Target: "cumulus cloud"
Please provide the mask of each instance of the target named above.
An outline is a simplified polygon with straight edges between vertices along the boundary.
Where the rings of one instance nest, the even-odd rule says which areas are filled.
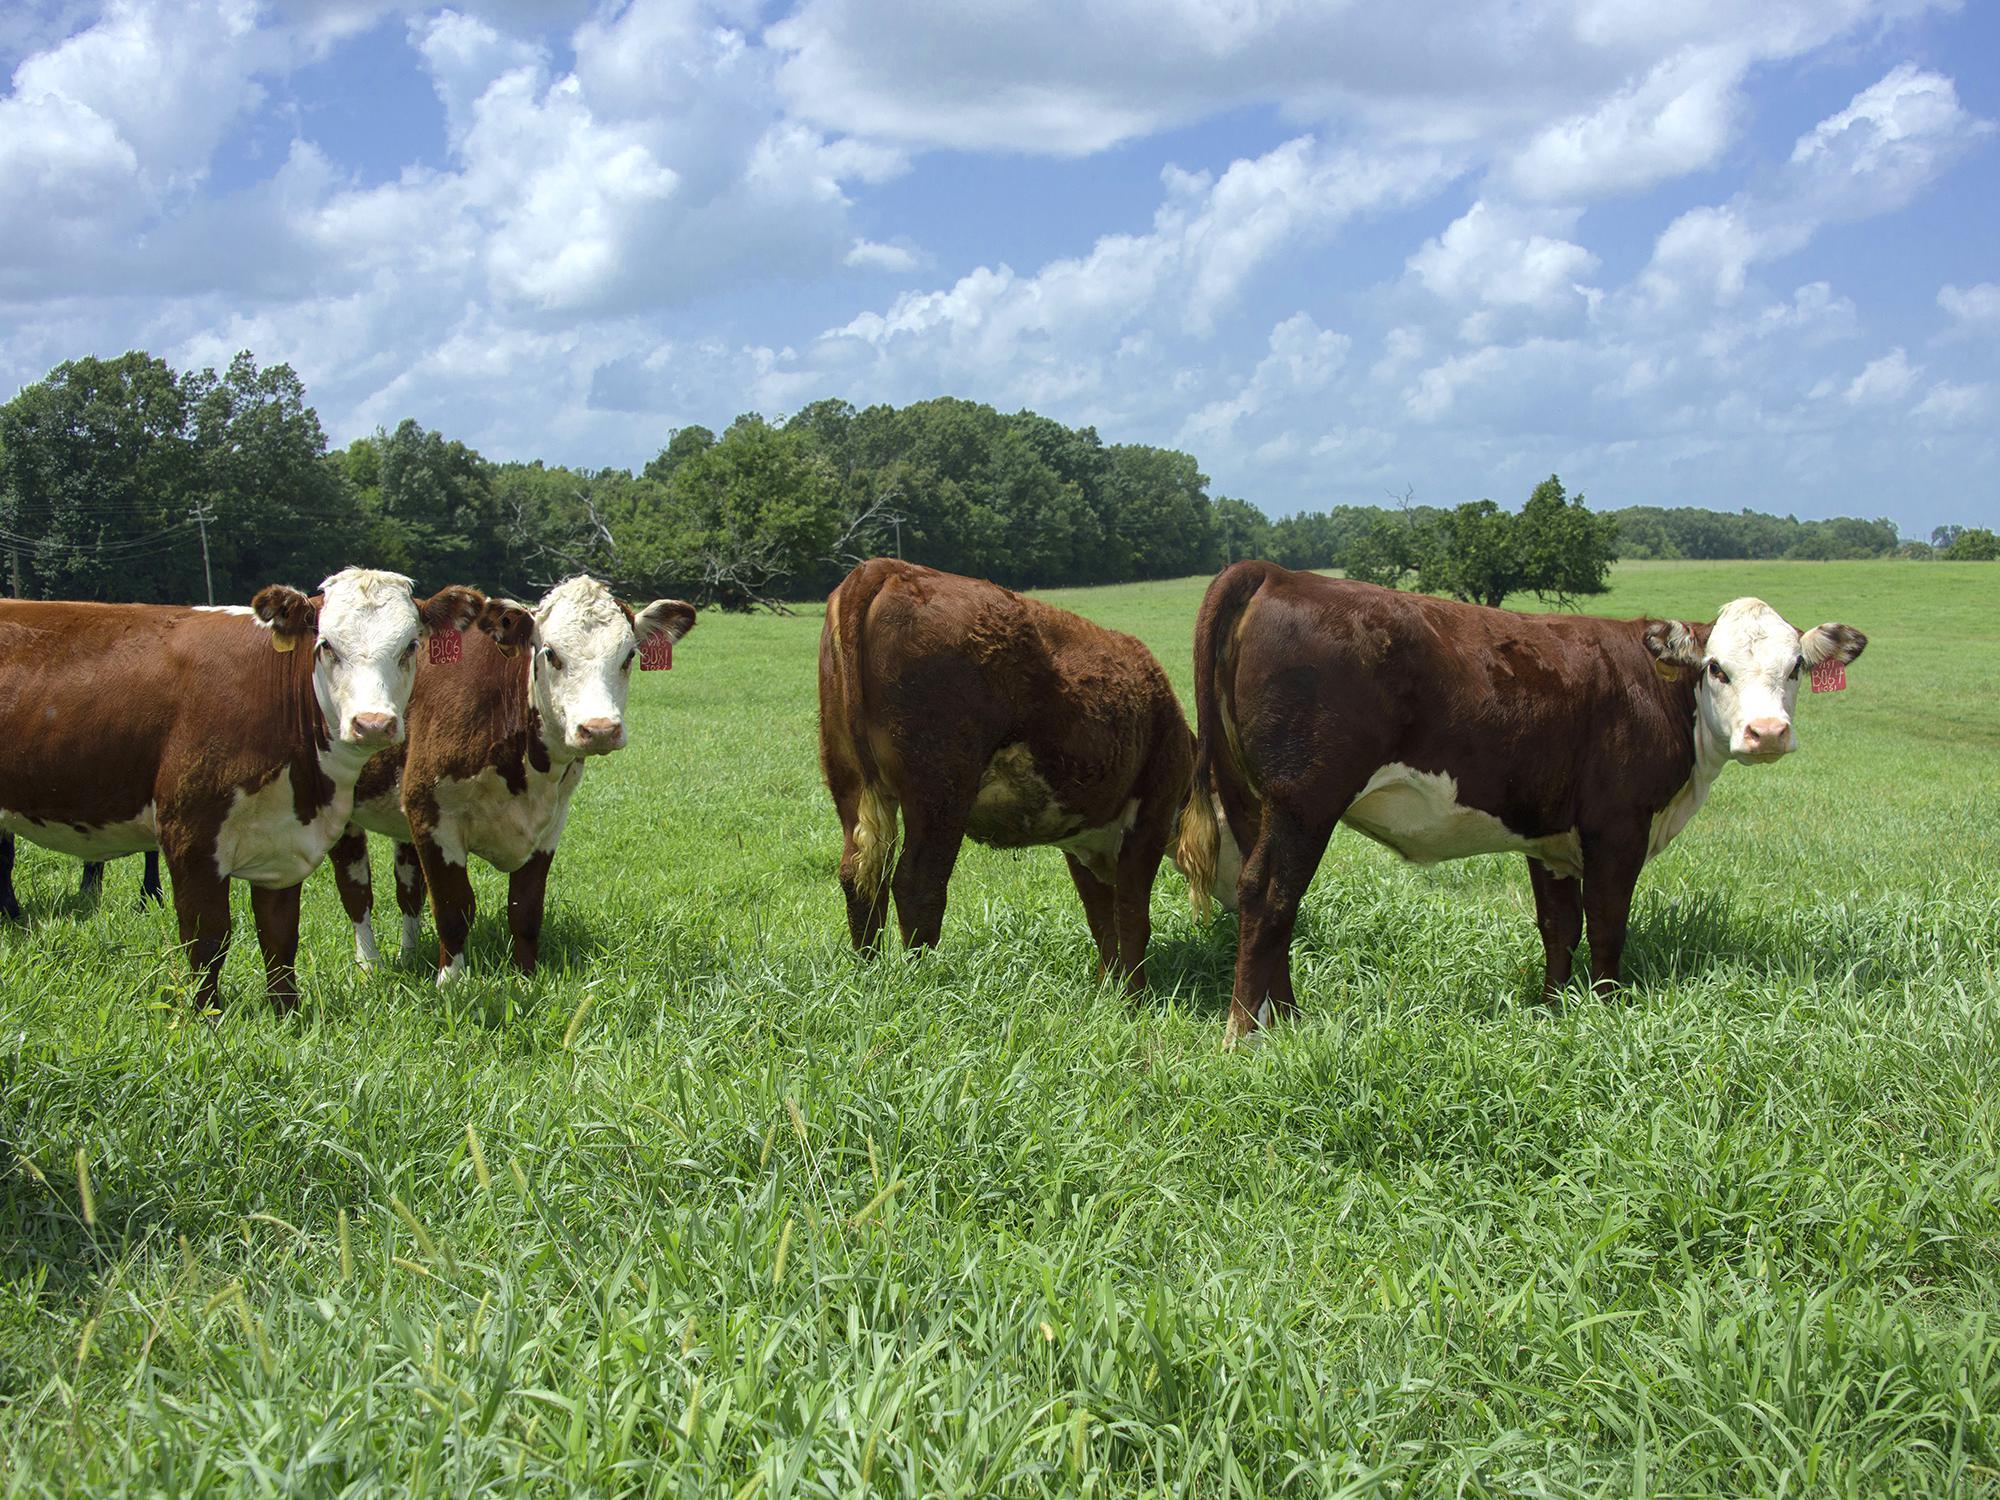
[[[1887,404],[1897,401],[1910,392],[1921,371],[1910,364],[1903,349],[1897,348],[1890,353],[1867,364],[1845,389],[1844,400],[1851,406]]]
[[[1966,333],[2000,331],[2000,283],[1984,282],[1963,289],[1951,283],[1941,287],[1936,299],[1939,306],[1952,321],[1955,331]]]

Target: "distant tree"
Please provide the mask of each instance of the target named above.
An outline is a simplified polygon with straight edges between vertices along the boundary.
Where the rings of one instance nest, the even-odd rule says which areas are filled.
[[[716,441],[715,434],[705,426],[689,425],[671,432],[667,445],[644,467],[643,477],[662,483],[668,482],[681,464],[713,447]]]
[[[1414,543],[1417,587],[1423,591],[1498,607],[1509,593],[1524,585],[1524,574],[1516,545],[1515,518],[1488,499],[1464,503],[1421,530]]]
[[[1896,558],[1906,560],[1933,560],[1937,555],[1937,550],[1928,542],[1916,539],[1911,539],[1902,542],[1893,554]]]
[[[1973,527],[1961,529],[1940,555],[1946,561],[1987,561],[2000,560],[2000,536],[1990,529]]]
[[[1219,564],[1225,565],[1239,560],[1270,557],[1273,527],[1262,511],[1248,502],[1231,497],[1217,497],[1212,505],[1211,516]]]
[[[1559,477],[1552,475],[1537,486],[1514,522],[1512,552],[1520,571],[1517,587],[1533,591],[1543,602],[1558,608],[1573,608],[1580,597],[1607,593],[1609,568],[1618,555],[1618,524],[1614,517],[1595,515],[1588,511],[1583,494],[1569,500]]]
[[[1956,524],[1944,524],[1934,528],[1930,536],[1930,543],[1933,548],[1941,552],[1950,548],[1957,540],[1965,528]]]
[[[1405,513],[1378,512],[1368,525],[1349,542],[1339,558],[1339,566],[1348,578],[1397,588],[1417,567],[1418,548],[1424,537],[1417,524]]]
[[[1217,555],[1206,488],[1209,481],[1190,454],[1141,445],[1114,445],[1108,451],[1111,466],[1105,482],[1108,539],[1116,556],[1126,561],[1129,571],[1108,573],[1110,577],[1163,578],[1213,571]]]

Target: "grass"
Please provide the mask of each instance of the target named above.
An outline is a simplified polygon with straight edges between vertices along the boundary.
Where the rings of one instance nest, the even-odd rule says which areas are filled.
[[[409,971],[362,977],[327,873],[308,882],[300,1017],[272,1017],[243,909],[220,1023],[191,1021],[169,915],[136,911],[136,862],[112,866],[100,908],[77,903],[75,864],[23,847],[20,888],[34,925],[0,939],[0,1494],[1188,1495],[1991,1495],[2000,1489],[2000,819],[1999,570],[1979,565],[1633,565],[1620,568],[1603,612],[1696,615],[1755,591],[1802,623],[1838,617],[1872,634],[1848,692],[1801,703],[1802,753],[1774,769],[1731,769],[1699,818],[1641,882],[1624,999],[1538,1007],[1539,951],[1521,862],[1488,858],[1422,871],[1342,834],[1313,888],[1294,957],[1306,1017],[1254,1055],[1219,1052],[1234,932],[1194,925],[1171,871],[1156,887],[1155,992],[1135,1004],[1092,982],[1084,918],[1054,853],[967,851],[938,953],[861,965],[848,954],[833,873],[839,832],[815,770],[815,618],[704,618],[668,675],[636,680],[633,747],[590,772],[557,862],[542,976],[508,976],[501,881],[484,869],[470,980],[446,996]],[[1198,580],[1069,593],[1060,602],[1148,639],[1185,694]],[[387,847],[376,847],[376,885],[393,928]]]

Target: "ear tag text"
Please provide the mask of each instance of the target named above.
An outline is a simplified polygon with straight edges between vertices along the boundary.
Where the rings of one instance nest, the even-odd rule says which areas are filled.
[[[664,632],[649,637],[641,646],[640,665],[642,671],[670,670],[672,666],[672,654],[673,642]]]
[[[431,665],[447,665],[456,663],[462,658],[463,640],[461,632],[449,625],[431,631],[428,642],[428,658]]]
[[[1811,688],[1813,693],[1840,691],[1846,688],[1845,662],[1835,656],[1810,668]]]

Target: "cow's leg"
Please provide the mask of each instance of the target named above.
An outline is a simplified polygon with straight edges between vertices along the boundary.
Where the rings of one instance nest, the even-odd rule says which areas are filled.
[[[891,882],[900,930],[906,948],[933,946],[940,937],[949,879],[965,835],[976,783],[964,789],[947,788],[945,796],[931,801],[928,805],[904,804],[905,838]]]
[[[395,846],[395,873],[396,893],[401,922],[399,962],[413,965],[421,956],[421,920],[425,903],[426,889],[423,868],[415,843],[398,842]]]
[[[142,879],[141,902],[142,909],[148,902],[164,905],[165,897],[161,881],[160,857],[157,850],[149,849],[144,852],[144,867]]]
[[[517,968],[525,975],[532,975],[536,969],[545,907],[547,879],[554,851],[536,851],[525,864],[511,874],[508,899],[508,921],[513,944],[513,957]]]
[[[203,1011],[220,1007],[220,974],[229,944],[231,923],[227,880],[217,872],[212,858],[204,853],[181,854],[168,850],[167,863],[173,886],[172,894],[181,944],[186,949],[196,980],[196,1008]]]
[[[380,957],[372,927],[372,882],[366,833],[351,824],[331,849],[329,857],[339,897],[353,927],[356,962],[363,969],[374,968]]]
[[[1064,850],[1064,855],[1071,877],[1084,906],[1091,933],[1099,954],[1098,977],[1101,979],[1119,969],[1119,950],[1115,887],[1101,880],[1072,854]]]
[[[1545,952],[1544,1000],[1551,1001],[1559,999],[1573,972],[1573,954],[1582,935],[1584,922],[1582,889],[1579,880],[1557,876],[1539,860],[1530,856],[1527,861],[1536,907],[1537,924]]]
[[[433,916],[438,935],[440,952],[437,982],[441,988],[455,980],[463,971],[467,946],[477,908],[467,865],[451,862],[436,843],[420,833],[415,840],[425,882],[429,889]]]
[[[880,938],[888,917],[890,894],[887,869],[882,870],[883,878],[870,889],[861,878],[860,847],[856,834],[860,824],[863,787],[853,776],[830,771],[829,782],[843,830],[843,847],[838,876],[844,899],[853,947],[859,952],[871,955],[879,949]],[[895,808],[877,793],[876,808],[886,810],[889,821],[889,837],[893,838]]]
[[[251,902],[267,977],[267,996],[276,1013],[287,1014],[297,1009],[299,1003],[295,970],[299,936],[301,885],[273,889],[252,885]]]
[[[14,890],[13,875],[16,853],[15,839],[11,833],[0,833],[0,918],[19,923],[25,919]]]
[[[101,897],[105,864],[101,861],[91,861],[83,864],[79,885],[79,896],[96,900]]]
[[[1259,838],[1245,865],[1239,885],[1239,947],[1231,1011],[1225,1034],[1225,1045],[1232,1045],[1264,1024],[1269,1003],[1286,1013],[1297,1008],[1290,985],[1289,946],[1301,900],[1322,858],[1336,819],[1306,820],[1274,802],[1266,807]]]
[[[1621,982],[1622,953],[1627,934],[1631,902],[1644,858],[1645,840],[1643,834],[1636,839],[1623,836],[1585,838],[1583,845],[1584,864],[1583,901],[1589,939],[1593,990],[1600,993],[1616,988]]]

